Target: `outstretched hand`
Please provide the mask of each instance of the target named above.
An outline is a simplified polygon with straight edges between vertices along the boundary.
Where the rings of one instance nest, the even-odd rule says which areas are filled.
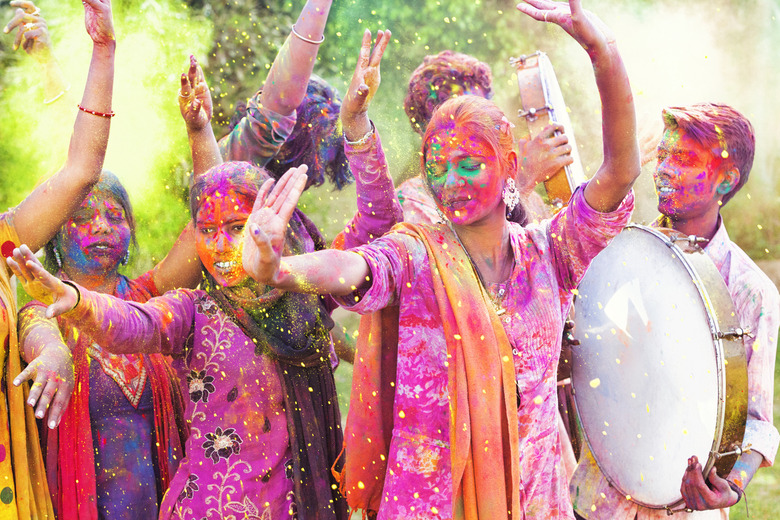
[[[14,250],[12,258],[7,258],[7,263],[12,271],[29,295],[33,298],[47,305],[46,317],[51,318],[61,315],[73,309],[78,302],[78,293],[73,287],[65,284],[58,278],[49,273],[26,245],[22,245]]]
[[[377,91],[381,82],[380,65],[383,56],[391,37],[391,31],[378,31],[376,42],[372,51],[372,39],[371,30],[365,30],[354,74],[341,106],[341,117],[347,139],[353,141],[358,140],[370,130],[370,123],[366,115],[371,100]]]
[[[201,67],[195,58],[191,54],[188,72],[181,75],[181,84],[178,97],[181,114],[188,128],[195,131],[200,130],[210,123],[213,112],[213,104],[210,92]]]
[[[111,0],[83,0],[85,12],[85,24],[87,32],[96,45],[108,45],[114,43],[115,39],[115,34],[113,24],[111,6]]]
[[[244,270],[255,280],[262,285],[274,285],[279,281],[281,257],[284,248],[287,226],[307,182],[307,165],[291,168],[275,185],[270,178],[261,187],[256,198],[251,215],[247,220],[242,257]]]
[[[716,468],[712,467],[706,482],[704,479],[702,466],[695,455],[688,460],[688,466],[682,480],[680,491],[687,507],[694,510],[701,510],[720,509],[730,507],[739,501],[740,496],[730,485],[728,481],[717,475]]]
[[[544,128],[536,137],[523,143],[519,169],[521,190],[524,194],[533,190],[536,185],[549,179],[562,168],[573,163],[572,148],[568,141],[568,137],[562,133],[564,129],[563,125],[556,122]]]
[[[12,0],[9,5],[17,8],[12,18],[3,29],[3,33],[9,33],[16,28],[17,33],[13,43],[13,50],[17,50],[20,46],[31,56],[40,62],[44,62],[51,58],[51,40],[46,22],[33,2],[29,0]]]
[[[517,9],[538,21],[548,22],[557,24],[578,42],[593,59],[594,54],[604,51],[609,43],[614,41],[614,36],[610,29],[594,14],[582,8],[580,0],[570,0],[566,2],[557,2],[549,0],[523,0],[527,3],[517,4]]]

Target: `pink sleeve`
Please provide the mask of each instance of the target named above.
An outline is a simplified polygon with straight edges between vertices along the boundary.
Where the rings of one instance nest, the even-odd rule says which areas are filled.
[[[79,286],[81,300],[73,310],[63,316],[69,326],[83,329],[116,354],[135,353],[161,353],[177,357],[183,355],[187,341],[192,334],[194,315],[193,291],[183,289],[171,291],[162,296],[154,298],[145,303],[125,301],[110,295],[89,291]]]
[[[403,221],[403,212],[395,194],[395,189],[379,136],[375,129],[367,143],[356,146],[345,143],[345,149],[351,171],[355,177],[357,197],[357,212],[341,234],[344,249],[350,249],[370,242],[386,233],[397,223]]]
[[[600,213],[589,206],[583,194],[586,184],[582,184],[573,194],[569,205],[548,221],[547,236],[561,293],[570,296],[572,290],[576,288],[594,257],[608,245],[611,241],[629,222],[634,206],[634,194],[631,190],[616,211],[608,213]]]

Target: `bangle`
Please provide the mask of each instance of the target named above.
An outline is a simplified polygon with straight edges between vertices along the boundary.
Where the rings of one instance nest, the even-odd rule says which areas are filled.
[[[107,113],[95,111],[85,108],[81,105],[79,104],[78,106],[79,110],[89,114],[101,117],[110,119],[116,115],[113,111]]]
[[[324,34],[318,41],[305,37],[296,31],[295,25],[294,23],[291,27],[292,34],[301,40],[308,43],[316,45],[323,43],[325,39]]]
[[[44,100],[43,103],[44,105],[48,105],[55,102],[56,101],[65,95],[70,89],[70,85],[69,85],[65,88],[58,94],[52,98],[47,100]]]
[[[77,297],[77,301],[73,308],[70,309],[66,312],[70,312],[74,310],[79,304],[81,300],[81,296],[80,291],[77,285],[74,283],[70,281],[66,280],[62,280],[62,283],[70,286],[76,291]]]
[[[359,139],[355,141],[350,141],[347,137],[344,133],[344,139],[346,144],[354,147],[363,145],[369,142],[375,132],[375,128],[373,123],[371,120],[371,128],[364,136]]]

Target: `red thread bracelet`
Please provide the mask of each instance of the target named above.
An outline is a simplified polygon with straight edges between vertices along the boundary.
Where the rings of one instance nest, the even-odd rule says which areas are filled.
[[[109,118],[109,119],[115,116],[116,114],[112,111],[107,113],[95,111],[85,108],[79,104],[78,106],[79,110],[89,114],[105,118]]]

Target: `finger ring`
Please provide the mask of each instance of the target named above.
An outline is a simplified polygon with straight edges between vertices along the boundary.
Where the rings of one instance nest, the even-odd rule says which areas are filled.
[[[30,16],[36,16],[40,14],[40,12],[41,12],[39,7],[36,7],[33,12],[29,13]]]
[[[549,21],[547,19],[549,12],[550,11],[545,11],[544,14],[544,22],[545,22]]]
[[[685,508],[684,512],[690,513],[694,512],[694,510],[690,508]]]
[[[181,91],[181,89],[178,93],[178,96],[182,98],[187,98],[190,96],[184,95]]]
[[[33,29],[35,24],[33,23],[26,23],[23,25],[23,29],[26,31],[32,30]]]

